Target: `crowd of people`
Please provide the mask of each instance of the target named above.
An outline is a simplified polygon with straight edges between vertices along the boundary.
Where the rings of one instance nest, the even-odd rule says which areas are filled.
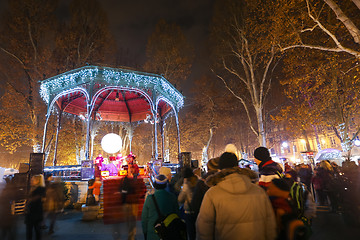
[[[196,239],[202,240],[217,239],[310,239],[312,219],[316,216],[317,205],[329,206],[333,212],[346,212],[350,214],[348,221],[353,224],[359,221],[360,168],[353,162],[345,161],[341,168],[331,161],[322,161],[314,166],[307,164],[300,164],[293,167],[288,161],[282,166],[271,159],[268,148],[260,147],[254,151],[255,162],[259,168],[257,173],[247,167],[241,168],[238,164],[238,158],[234,153],[224,152],[220,157],[211,159],[207,162],[207,171],[200,171],[196,169],[185,168],[179,173],[174,176],[170,175],[170,170],[165,167],[160,168],[159,174],[155,179],[154,185],[155,191],[147,195],[142,214],[142,223],[145,239],[160,239],[159,235],[154,230],[154,225],[159,219],[156,209],[156,205],[150,196],[154,195],[157,200],[162,215],[177,214],[183,219],[186,224],[187,239],[191,240]],[[177,175],[181,175],[180,179]]]
[[[264,239],[293,240],[310,239],[312,219],[316,216],[316,206],[328,206],[333,213],[341,212],[346,223],[360,226],[359,214],[360,198],[360,167],[353,162],[345,161],[341,168],[333,162],[324,160],[313,166],[306,164],[293,165],[286,161],[283,166],[272,160],[268,148],[260,147],[254,151],[254,160],[258,168],[256,172],[247,167],[240,167],[238,158],[234,153],[225,152],[219,157],[208,160],[206,169],[184,167],[173,176],[170,168],[161,167],[153,181],[153,189],[146,193],[141,218],[143,234],[146,240],[165,239],[209,240],[214,239],[250,239],[259,240]],[[59,178],[50,175],[45,178],[41,174],[32,176],[24,212],[24,221],[26,228],[26,239],[41,239],[42,231],[46,230],[49,234],[53,234],[57,216],[63,210],[65,201],[65,189]],[[121,195],[121,204],[126,208],[128,239],[135,239],[139,197],[135,194],[138,172],[131,167],[119,186],[119,191],[115,193]],[[16,185],[8,178],[7,183],[0,196],[0,239],[15,239],[16,220],[11,205],[12,200],[17,198]],[[94,204],[98,204],[102,185],[101,178],[99,174],[89,185],[89,193],[94,196]],[[170,239],[163,236],[167,226],[174,233]],[[119,227],[114,227],[114,239],[120,238]],[[180,219],[183,226],[178,222],[171,229],[171,224]]]

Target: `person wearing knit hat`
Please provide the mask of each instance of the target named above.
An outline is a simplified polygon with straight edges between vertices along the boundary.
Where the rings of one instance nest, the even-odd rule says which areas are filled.
[[[272,180],[276,178],[280,178],[283,172],[283,171],[282,167],[271,159],[269,151],[266,147],[258,147],[254,152],[254,159],[259,169],[259,185],[265,189],[267,188]]]
[[[267,148],[263,147],[257,147],[259,148],[255,149],[254,154],[255,159],[258,159],[256,160],[267,162],[265,161],[271,160],[270,154]]]
[[[208,171],[217,171],[219,167],[218,164],[219,166],[219,159],[221,158],[217,157],[216,158],[212,158],[208,161],[207,166]]]
[[[232,168],[236,166],[238,166],[238,161],[237,156],[233,153],[228,152],[224,152],[220,157],[219,159],[219,163],[218,168],[221,170],[227,168]]]
[[[159,237],[155,231],[154,226],[159,217],[152,195],[155,197],[158,206],[161,213],[166,216],[172,213],[180,214],[179,210],[179,206],[175,195],[165,190],[168,180],[165,175],[160,174],[155,177],[154,182],[155,192],[145,199],[142,212],[141,218],[142,228],[144,235],[144,239],[151,240],[159,239]]]
[[[160,174],[155,177],[154,186],[155,189],[165,189],[168,182],[168,180],[166,176],[162,174]]]

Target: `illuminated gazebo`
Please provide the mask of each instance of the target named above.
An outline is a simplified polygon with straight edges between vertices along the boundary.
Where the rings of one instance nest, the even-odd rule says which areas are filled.
[[[82,117],[87,122],[85,154],[86,160],[89,160],[91,121],[114,121],[131,123],[141,121],[152,121],[154,134],[153,142],[154,146],[154,157],[158,160],[158,142],[157,138],[158,124],[161,133],[162,153],[164,157],[164,122],[168,114],[173,113],[175,117],[177,129],[178,150],[180,154],[180,135],[179,128],[178,113],[184,102],[184,98],[180,92],[166,80],[163,76],[154,74],[122,69],[97,66],[86,66],[69,71],[42,81],[40,84],[40,95],[47,104],[47,111],[43,137],[42,152],[45,150],[47,127],[51,114],[56,112],[58,116],[58,124],[56,137],[54,154],[56,158],[57,145],[62,113],[68,113]]]

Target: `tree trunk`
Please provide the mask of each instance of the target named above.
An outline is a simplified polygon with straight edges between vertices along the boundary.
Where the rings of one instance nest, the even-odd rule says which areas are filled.
[[[306,144],[306,148],[305,151],[310,151],[311,149],[307,133],[306,134],[306,130],[302,129],[303,135],[305,139]]]
[[[341,138],[341,142],[342,150],[345,152],[351,151],[352,143],[352,142],[348,135],[348,124],[346,122],[342,122],[344,123],[339,124],[338,129]]]
[[[312,126],[314,130],[315,137],[317,145],[318,151],[321,151],[322,150],[321,145],[318,134],[317,129],[318,128],[314,125],[312,125]]]
[[[258,129],[258,139],[260,146],[262,146],[266,147],[266,134],[264,128],[264,122],[262,110],[262,107],[255,107],[257,113]]]
[[[208,145],[204,146],[202,153],[202,162],[204,167],[207,163],[208,161],[208,151],[213,135],[213,130],[211,127],[209,131],[210,131],[210,133],[209,138],[207,142],[207,144]]]

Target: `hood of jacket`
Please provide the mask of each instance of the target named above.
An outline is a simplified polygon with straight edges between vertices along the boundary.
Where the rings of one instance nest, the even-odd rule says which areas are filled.
[[[217,185],[223,189],[228,192],[235,193],[241,193],[246,192],[251,185],[252,184],[250,180],[254,180],[258,177],[256,173],[248,168],[243,168],[236,167],[224,169],[214,174],[209,176],[206,180],[206,184],[210,187]]]

